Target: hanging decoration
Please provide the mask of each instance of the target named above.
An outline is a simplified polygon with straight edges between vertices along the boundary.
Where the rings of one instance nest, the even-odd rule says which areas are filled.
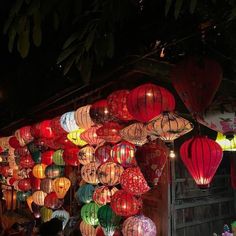
[[[64,149],[63,155],[63,159],[67,165],[76,166],[78,166],[78,157],[79,149],[77,148],[68,148]]]
[[[56,139],[57,136],[58,137],[59,137],[66,134],[67,132],[62,128],[61,123],[61,116],[60,116],[53,118],[51,121],[51,128],[53,133]]]
[[[53,192],[53,180],[49,178],[44,178],[46,179],[42,179],[40,183],[40,190],[41,190],[46,193],[50,193]]]
[[[40,206],[44,206],[44,200],[47,195],[48,194],[40,190],[39,191],[35,191],[32,195],[33,201],[34,203]]]
[[[86,142],[85,141],[81,139],[80,135],[86,130],[82,129],[78,129],[76,130],[75,130],[71,132],[67,135],[68,140],[69,140],[74,144],[81,147],[85,146],[88,143]]]
[[[71,185],[71,183],[69,179],[65,177],[60,177],[53,180],[53,189],[57,195],[58,198],[60,199],[64,198]]]
[[[105,205],[111,202],[111,200],[112,196],[119,190],[115,187],[102,186],[98,187],[94,190],[93,195],[93,200],[99,205]]]
[[[33,176],[30,176],[31,187],[33,191],[40,190],[41,179],[37,178]]]
[[[105,142],[105,140],[98,137],[96,133],[96,131],[102,126],[94,126],[86,130],[82,133],[81,132],[80,138],[89,144],[89,145],[96,146],[100,145]]]
[[[79,153],[78,154],[78,160],[80,164],[85,165],[95,161],[94,153],[95,151],[93,147],[89,145],[86,146],[80,149]]]
[[[28,156],[24,156],[20,157],[20,159],[19,164],[20,168],[33,168],[35,164],[35,163],[32,158],[31,155],[26,155]]]
[[[99,208],[99,207],[96,203],[92,202],[91,203],[85,204],[81,209],[81,216],[84,222],[90,225],[94,225],[93,226],[100,224],[99,223],[97,215]]]
[[[85,203],[90,203],[93,199],[93,194],[95,189],[93,185],[89,184],[85,184],[80,187],[79,188],[75,194],[75,196],[78,201],[78,202]]]
[[[84,181],[91,184],[96,185],[100,182],[99,181],[97,173],[97,169],[99,165],[97,163],[93,162],[88,164],[87,164],[82,167],[81,170],[81,176]]]
[[[61,208],[63,204],[63,199],[58,199],[57,194],[54,192],[52,192],[48,194],[47,195],[44,200],[44,206],[48,208],[50,208],[54,210]]]
[[[63,158],[63,154],[64,150],[60,149],[56,151],[53,153],[53,160],[54,164],[55,164],[59,166],[64,166],[65,164],[65,162]]]
[[[74,130],[78,130],[79,128],[76,123],[75,118],[75,111],[69,111],[71,112],[67,112],[62,115],[60,119],[60,123],[62,128],[68,133],[74,131]]]
[[[9,140],[8,141],[9,145],[13,148],[16,149],[21,147],[19,142],[15,136],[10,136]]]
[[[31,195],[31,192],[29,191],[25,192],[19,191],[17,191],[16,195],[16,199],[21,202],[25,202],[27,198]]]
[[[46,177],[51,178],[57,178],[63,176],[64,172],[64,167],[62,166],[60,166],[52,164],[52,165],[47,166],[45,170],[45,173]]]
[[[46,177],[45,175],[45,171],[47,166],[44,164],[36,164],[33,168],[32,172],[34,176],[35,177],[41,179],[45,178]]]
[[[85,129],[85,130],[90,128],[90,127],[94,125],[94,123],[91,118],[89,112],[90,114],[90,109],[91,105],[85,105],[87,106],[83,106],[77,109],[75,113],[75,119],[77,124],[80,128]]]
[[[52,217],[53,218],[57,218],[62,221],[62,228],[64,231],[64,229],[68,222],[70,217],[70,214],[65,210],[57,210],[53,212]]]
[[[43,222],[47,222],[47,221],[51,220],[53,212],[52,210],[43,206],[40,210],[40,212],[41,218]]]
[[[194,114],[199,114],[205,111],[206,108],[210,105],[221,82],[223,74],[220,66],[217,62],[207,58],[203,58],[202,60],[196,59],[198,58],[189,57],[176,66],[172,71],[171,75],[171,79],[172,83],[178,94],[189,111]]]
[[[44,121],[37,123],[31,126],[31,135],[35,138],[40,138],[51,139],[55,136],[54,135],[52,131],[51,124],[51,120],[44,120]]]
[[[20,180],[19,179],[18,185],[18,189],[22,191],[29,191],[31,188],[31,183],[30,178],[25,178]]]
[[[42,164],[49,165],[51,165],[53,162],[53,157],[54,151],[50,150],[46,151],[41,154],[41,160]]]
[[[111,147],[112,149],[111,145],[107,144],[104,144],[104,145],[97,147],[95,151],[95,161],[97,161],[97,162],[102,164],[108,161],[111,161]]]
[[[219,144],[205,136],[196,136],[184,142],[181,146],[180,151],[181,159],[198,186],[201,188],[208,188],[212,179],[222,160],[223,154],[222,149]]]
[[[19,142],[20,145],[23,146],[24,146],[34,140],[33,136],[31,134],[31,126],[25,126],[15,131],[15,136]]]
[[[220,145],[223,150],[223,151],[227,151],[234,152],[236,151],[236,135],[227,136],[222,134],[223,133],[218,132],[217,135],[216,139],[215,141]]]
[[[97,236],[96,231],[96,230],[92,225],[88,224],[83,221],[81,221],[80,225],[79,229],[80,227],[80,231],[82,235],[83,236]]]

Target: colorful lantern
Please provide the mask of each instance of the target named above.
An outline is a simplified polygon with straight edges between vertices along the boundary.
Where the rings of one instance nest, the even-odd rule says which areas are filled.
[[[97,185],[99,182],[97,173],[97,169],[99,165],[97,163],[93,162],[88,164],[87,164],[82,167],[81,170],[81,175],[82,179],[88,183],[95,185]]]
[[[191,113],[201,113],[210,105],[221,82],[223,73],[221,68],[219,64],[215,61],[205,58],[201,61],[196,58],[189,57],[175,67],[172,71],[171,79],[172,83],[178,94],[187,108]]]
[[[88,224],[93,225],[93,226],[98,225],[99,222],[98,221],[97,212],[98,214],[99,206],[97,204],[92,202],[92,203],[85,204],[81,209],[81,216],[84,222]]]
[[[133,195],[128,193],[123,190],[119,190],[112,196],[111,203],[111,207],[112,209],[117,215],[126,217],[138,214],[142,207],[142,202],[141,198],[137,198]]]
[[[112,196],[119,190],[115,187],[113,187],[111,188],[107,186],[101,186],[96,188],[93,194],[93,200],[99,205],[107,205],[105,204],[110,203]]]
[[[49,193],[53,191],[53,180],[49,178],[44,178],[46,179],[42,179],[40,185],[40,190],[44,191],[45,193]]]
[[[72,112],[67,112],[62,115],[60,120],[61,126],[67,133],[71,132],[75,130],[78,130],[79,128],[76,123],[75,118],[75,111],[70,111]]]
[[[68,134],[67,137],[72,143],[78,146],[83,146],[87,144],[85,141],[80,138],[81,133],[82,133],[86,130],[82,129],[78,129],[78,130],[73,131]]]
[[[64,177],[60,177],[53,180],[53,188],[55,192],[56,193],[58,198],[60,199],[64,198],[71,185],[71,183],[69,179]]]
[[[96,236],[96,230],[92,225],[88,224],[83,221],[81,221],[80,226],[80,231],[82,235],[83,236]]]
[[[47,166],[44,164],[36,164],[33,169],[32,171],[33,175],[37,178],[42,179],[46,177],[45,174],[45,170]]]
[[[19,165],[21,168],[34,168],[32,167],[36,164],[35,163],[32,158],[31,155],[26,155],[28,156],[23,156],[20,158]]]
[[[46,167],[45,172],[46,176],[49,178],[57,178],[63,176],[64,172],[64,168],[65,167],[56,165],[52,164],[54,165],[50,165]]]
[[[162,87],[150,83],[148,84],[144,84],[135,88],[135,89],[131,90],[128,96],[127,100],[127,104],[128,110],[133,117],[137,120],[142,122],[146,122],[152,119],[160,114],[161,112],[166,111],[173,111],[175,108],[175,100],[173,96],[169,91]]]
[[[80,150],[78,154],[78,161],[83,165],[85,165],[95,161],[94,154],[95,151],[93,147],[88,145],[80,149]]]
[[[94,125],[94,123],[91,118],[89,114],[91,105],[85,105],[87,106],[83,106],[77,109],[75,113],[75,119],[77,124],[80,128],[87,129]]]
[[[141,195],[145,193],[150,190],[150,188],[147,183],[143,175],[138,167],[133,167],[135,168],[127,168],[122,174],[120,178],[121,187],[127,192],[134,195]]]
[[[17,191],[16,196],[17,200],[22,202],[26,201],[26,200],[31,194],[31,192],[29,191],[27,192]]]
[[[66,148],[63,153],[63,158],[66,164],[69,165],[74,166],[78,166],[78,157],[79,149],[77,148]]]
[[[136,216],[132,216],[126,219],[123,224],[122,228],[122,232],[124,236],[147,236],[156,236],[157,234],[156,226],[154,222],[149,218],[144,216],[145,215],[138,215]]]
[[[99,126],[94,126],[86,130],[82,133],[81,132],[80,138],[85,141],[89,144],[93,146],[101,145],[101,144],[105,142],[105,140],[98,137],[96,133],[96,131],[101,127]]]
[[[61,166],[64,166],[65,164],[63,157],[63,154],[64,150],[58,150],[54,152],[53,156],[53,160],[54,164]]]
[[[133,144],[123,141],[113,146],[111,152],[111,156],[114,162],[121,164],[124,167],[130,167],[135,166],[137,165],[135,157],[135,147]]]
[[[53,210],[58,209],[63,205],[63,201],[62,199],[58,199],[58,198],[55,192],[52,192],[50,193],[45,197],[44,202],[45,207],[53,209]]]
[[[25,178],[20,180],[19,179],[18,186],[19,190],[24,191],[29,191],[31,188],[31,182],[30,178]]]
[[[160,114],[160,115],[156,117],[147,124],[146,128],[149,134],[149,135],[153,135],[156,136],[165,142],[172,142],[176,139],[189,132],[193,129],[193,124],[187,120],[181,117],[177,114],[173,112],[164,112]]]
[[[114,233],[116,228],[118,227],[121,220],[121,217],[116,215],[112,210],[110,206],[106,205],[103,205],[105,206],[100,207],[97,214],[98,216],[99,223],[103,229],[103,230],[105,233],[105,235],[112,236]]]
[[[136,154],[136,159],[141,170],[144,175],[145,178],[149,184],[149,185],[153,186],[157,185],[162,174],[162,172],[168,158],[169,152],[169,151],[165,144],[160,140],[156,140],[152,142],[150,142],[137,149]]]
[[[43,206],[44,204],[44,200],[47,195],[48,194],[40,190],[39,191],[35,191],[32,195],[33,201],[34,203],[40,206]]]
[[[223,150],[224,151],[236,151],[236,137],[235,135],[227,136],[222,134],[222,133],[219,132],[217,133],[216,142],[219,144]]]
[[[16,191],[12,189],[13,190],[6,190],[2,191],[4,198],[6,202],[6,209],[9,210],[15,210],[16,208],[16,203],[17,195]]]
[[[75,194],[76,199],[80,202],[85,203],[90,203],[93,199],[93,194],[95,189],[93,185],[89,184],[85,184],[80,187],[79,188]]]
[[[211,181],[222,159],[223,153],[222,149],[219,144],[212,140],[204,136],[196,136],[188,140],[183,143],[180,149],[181,158],[186,167],[198,186],[201,188],[205,188],[209,187]]]
[[[41,154],[41,162],[46,165],[51,165],[53,162],[53,157],[54,151],[50,150],[46,151]]]
[[[46,222],[51,220],[53,211],[50,209],[43,206],[40,210],[40,212],[41,218],[43,222]]]
[[[112,162],[106,162],[99,167],[97,172],[98,178],[101,183],[105,185],[112,186],[116,185],[120,183],[120,177],[124,170],[122,166],[116,163]]]
[[[110,94],[107,98],[108,109],[111,114],[115,117],[121,120],[128,121],[133,119],[132,115],[129,112],[127,106],[127,98],[129,94],[129,91],[127,90],[119,90]]]
[[[110,160],[111,156],[111,149],[112,147],[110,145],[106,144],[101,146],[100,146],[96,148],[95,152],[94,156],[95,154],[95,159],[97,162],[102,164],[108,161],[112,161]]]
[[[54,135],[52,131],[51,124],[51,120],[45,120],[36,124],[31,127],[31,133],[33,137],[38,138],[43,138],[50,139],[54,137]]]
[[[69,220],[70,216],[68,212],[64,210],[57,210],[53,212],[52,217],[53,218],[57,218],[62,221],[62,228],[64,229]]]

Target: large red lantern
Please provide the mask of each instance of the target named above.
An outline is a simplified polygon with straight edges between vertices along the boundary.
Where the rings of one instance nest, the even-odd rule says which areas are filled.
[[[80,138],[89,144],[93,146],[96,146],[101,144],[104,143],[105,140],[101,138],[98,137],[96,133],[96,131],[101,127],[99,126],[94,126],[86,130],[82,133],[81,132]]]
[[[62,206],[64,201],[62,200],[64,199],[58,199],[57,194],[54,192],[49,193],[46,197],[45,196],[44,203],[45,207],[53,209],[58,209]]]
[[[107,99],[108,108],[112,115],[117,118],[121,120],[128,121],[133,119],[132,115],[129,112],[127,106],[127,99],[129,92],[128,90],[119,90],[110,94]]]
[[[41,122],[36,124],[31,127],[31,133],[33,137],[38,138],[43,138],[50,139],[54,137],[54,135],[52,131],[51,124],[51,120],[45,120]]]
[[[196,136],[188,140],[183,143],[180,149],[181,158],[186,167],[198,186],[201,188],[205,188],[209,187],[211,181],[217,169],[220,164],[222,159],[223,153],[222,149],[219,144],[205,136]]]
[[[11,147],[17,149],[15,148],[20,148],[21,147],[19,143],[19,142],[15,136],[11,136],[13,137],[10,137],[8,143],[9,141],[9,144]]]
[[[31,155],[26,155],[28,156],[22,156],[20,159],[19,164],[21,168],[33,168],[35,164],[35,163],[32,158]]]
[[[30,178],[25,178],[20,180],[19,179],[18,186],[19,190],[24,191],[29,191],[31,188],[31,182]]]
[[[77,148],[68,148],[64,149],[63,156],[63,158],[66,164],[73,166],[78,166],[78,158],[79,148],[75,147]]]
[[[210,105],[219,86],[222,79],[222,70],[219,64],[215,61],[206,58],[201,61],[191,57],[186,59],[175,67],[172,71],[171,79],[174,87],[187,108],[191,113],[201,113]]]
[[[50,150],[49,151],[43,152],[41,155],[41,160],[42,164],[49,165],[51,165],[53,162],[53,157],[54,151]]]
[[[31,126],[26,126],[22,127],[20,129],[16,130],[15,135],[21,146],[24,146],[29,143],[34,139],[32,135],[31,134]]]
[[[164,111],[173,111],[175,108],[175,100],[173,96],[169,91],[162,87],[149,83],[148,84],[144,84],[135,88],[135,89],[131,90],[128,96],[127,103],[128,110],[135,119],[142,122],[146,122],[152,119]]]
[[[53,118],[51,121],[51,128],[53,133],[56,137],[60,137],[62,135],[66,134],[66,132],[62,127],[60,121],[61,117],[60,116]]]
[[[77,124],[80,128],[87,129],[94,125],[94,123],[91,119],[90,115],[89,114],[91,105],[88,105],[81,107],[76,110],[75,113],[75,119]]]

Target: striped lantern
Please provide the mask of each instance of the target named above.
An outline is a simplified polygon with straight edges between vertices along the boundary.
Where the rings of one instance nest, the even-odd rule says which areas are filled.
[[[83,236],[96,236],[96,230],[92,225],[85,223],[87,222],[81,221],[80,225],[79,229],[80,227],[80,231],[82,235]]]
[[[35,191],[32,195],[33,201],[34,203],[40,206],[44,206],[44,200],[47,195],[48,194],[40,190],[39,191]]]
[[[98,137],[96,133],[96,131],[102,126],[94,126],[86,130],[82,133],[81,132],[80,138],[89,144],[89,145],[96,146],[100,145],[105,142],[105,140]]]
[[[45,174],[45,170],[47,166],[44,164],[36,164],[33,168],[32,172],[34,176],[35,177],[41,179],[45,178],[46,177]]]
[[[106,144],[101,146],[100,146],[96,148],[95,152],[94,156],[95,154],[95,159],[97,162],[102,164],[108,161],[112,161],[110,160],[111,156],[111,149],[112,147],[110,145]]]
[[[124,170],[122,166],[116,163],[112,162],[107,162],[103,164],[98,168],[97,173],[99,181],[104,185],[112,186],[116,185],[120,183],[120,179],[121,175],[122,174]]]
[[[75,111],[69,111],[71,112],[67,112],[62,115],[60,120],[61,126],[67,133],[71,132],[75,130],[78,130],[79,128],[76,123],[75,118]]]
[[[50,193],[45,197],[44,202],[45,207],[50,208],[54,210],[59,209],[63,204],[63,200],[58,198],[55,192],[52,192]]]
[[[60,149],[61,150],[58,150],[53,153],[53,158],[52,156],[53,160],[54,164],[55,164],[59,166],[64,166],[65,164],[65,162],[63,158],[63,154],[64,150]]]
[[[53,211],[50,209],[43,206],[40,210],[40,212],[41,218],[43,222],[46,222],[51,220]]]
[[[75,119],[77,124],[80,128],[87,129],[94,125],[94,123],[91,118],[89,113],[91,105],[85,105],[87,106],[83,106],[77,109],[75,113]]]
[[[65,167],[56,165],[52,164],[54,165],[50,165],[46,167],[45,173],[48,178],[57,178],[63,176],[64,172],[64,168]]]
[[[85,204],[81,209],[81,216],[84,222],[86,223],[94,226],[99,224],[98,218],[97,215],[99,208],[99,207],[96,203],[92,202],[91,203]]]
[[[91,163],[87,164],[82,167],[81,170],[81,176],[84,181],[91,184],[96,185],[99,183],[97,172],[97,170],[98,166],[100,165],[94,162]]]
[[[80,187],[79,188],[75,194],[75,196],[78,201],[79,202],[86,203],[90,203],[93,199],[93,194],[95,189],[93,185],[89,184],[85,184]]]
[[[112,196],[119,190],[115,187],[113,187],[111,188],[107,186],[101,186],[96,188],[93,194],[93,200],[99,205],[105,205],[109,203],[110,203]]]
[[[81,163],[79,164],[85,165],[95,161],[95,159],[94,155],[95,151],[93,147],[89,145],[86,146],[80,149],[79,153],[78,154],[78,161]]]
[[[70,132],[67,136],[68,140],[69,140],[74,144],[78,146],[82,146],[81,147],[87,144],[85,141],[80,138],[81,133],[82,133],[86,130],[82,129],[77,129],[77,130]]]
[[[53,180],[49,178],[44,178],[46,179],[42,179],[40,185],[40,190],[44,191],[45,193],[49,193],[53,191]]]
[[[64,198],[71,185],[71,183],[69,179],[65,177],[60,177],[53,180],[53,189],[57,195],[58,198],[60,199]]]

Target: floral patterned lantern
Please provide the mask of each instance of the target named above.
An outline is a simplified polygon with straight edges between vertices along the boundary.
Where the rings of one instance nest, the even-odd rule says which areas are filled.
[[[147,131],[143,123],[137,122],[138,123],[134,123],[124,128],[120,131],[120,134],[122,138],[130,143],[135,144],[133,145],[141,146],[147,142]]]
[[[81,170],[81,175],[82,179],[88,183],[95,185],[97,185],[99,182],[97,173],[97,169],[99,165],[97,163],[93,162],[88,164],[87,164],[82,167]]]
[[[47,166],[44,164],[36,164],[33,169],[32,171],[33,175],[37,178],[42,179],[46,177],[45,174],[45,170]]]
[[[149,184],[149,185],[153,186],[157,185],[161,176],[164,167],[168,158],[169,152],[169,151],[165,144],[160,140],[156,140],[152,142],[150,142],[137,149],[136,153],[136,157],[138,164],[141,169],[142,173],[143,173],[145,178]]]
[[[127,100],[127,104],[128,110],[133,117],[137,120],[142,122],[146,122],[152,119],[160,114],[161,112],[166,111],[173,111],[175,108],[175,100],[173,96],[169,91],[162,87],[152,84],[148,83],[150,84],[144,84],[135,88],[135,89],[131,90],[128,96]]]
[[[45,222],[50,221],[52,217],[53,211],[50,209],[43,206],[40,210],[40,213],[42,221]]]
[[[53,156],[54,152],[53,150],[49,150],[44,152],[41,154],[41,162],[46,165],[51,165],[53,162]]]
[[[53,212],[52,217],[53,218],[57,218],[62,221],[62,228],[64,231],[64,229],[68,222],[70,217],[69,213],[65,210],[57,210]]]
[[[128,121],[133,119],[132,115],[129,112],[127,106],[127,98],[129,94],[129,91],[127,90],[119,90],[110,94],[107,98],[108,109],[111,114],[115,117],[121,120]]]
[[[76,123],[75,118],[75,111],[70,111],[72,112],[67,112],[62,115],[60,120],[61,126],[67,133],[71,132],[75,130],[78,130],[79,128]]]
[[[174,87],[185,105],[190,112],[197,114],[201,113],[210,105],[219,86],[222,79],[222,70],[219,64],[215,61],[205,58],[201,61],[196,58],[189,57],[175,67],[172,71],[171,79]]]
[[[15,131],[15,136],[19,142],[21,146],[24,146],[34,140],[33,136],[31,134],[31,126],[25,126]]]
[[[97,171],[99,181],[104,185],[112,186],[116,185],[120,183],[120,177],[124,170],[122,166],[116,163],[112,162],[106,162],[99,167]]]
[[[48,194],[40,190],[39,191],[35,191],[32,195],[33,201],[34,203],[40,206],[43,206],[44,204],[44,200],[47,195]]]
[[[79,153],[78,154],[78,161],[83,165],[85,165],[95,161],[94,153],[95,151],[93,147],[89,145],[86,146],[80,149]]]
[[[108,161],[112,161],[110,160],[111,156],[111,149],[112,147],[110,145],[106,144],[101,146],[100,146],[96,148],[95,152],[94,156],[95,154],[95,159],[97,162],[102,164]]]
[[[107,205],[105,204],[110,203],[112,196],[119,190],[115,187],[113,187],[111,188],[107,186],[101,186],[96,188],[93,194],[93,200],[99,205]]]
[[[82,129],[78,129],[78,130],[73,131],[68,134],[67,136],[68,140],[69,140],[74,144],[78,146],[83,146],[87,144],[87,142],[86,142],[80,138],[81,133],[82,133],[86,130]]]
[[[58,199],[58,198],[55,192],[52,192],[50,193],[45,197],[44,202],[45,207],[53,209],[53,210],[58,209],[63,205],[63,201],[62,199]]]
[[[205,136],[196,136],[188,140],[183,143],[180,149],[181,158],[186,167],[195,181],[197,185],[201,188],[208,188],[213,177],[217,169],[220,164],[222,159],[223,153],[222,149],[219,144]],[[205,168],[208,166],[209,168]]]
[[[77,148],[66,148],[63,153],[63,158],[66,164],[69,165],[74,166],[78,166],[78,157],[79,149]]]
[[[92,203],[85,204],[81,209],[81,216],[84,222],[88,224],[93,225],[93,226],[98,225],[99,221],[98,220],[97,214],[99,209],[99,206],[95,203],[92,202]]]
[[[222,134],[223,133],[218,132],[217,134],[216,141],[221,147],[223,150],[224,151],[231,151],[235,152],[236,150],[236,135],[227,136]]]
[[[122,126],[115,122],[106,122],[101,127],[97,129],[96,133],[99,138],[103,139],[107,142],[112,143],[116,143],[120,141],[121,140],[121,136],[120,136],[119,132],[122,127]]]
[[[90,203],[93,199],[93,194],[95,189],[93,185],[89,184],[85,184],[83,185],[79,188],[75,194],[75,196],[78,201],[79,202],[86,203]]]
[[[43,192],[47,193],[53,192],[53,180],[49,178],[44,178],[46,179],[42,179],[40,185],[40,190],[45,191]]]
[[[123,141],[113,146],[111,152],[111,156],[114,162],[121,164],[124,167],[130,167],[135,166],[137,165],[135,157],[135,147],[133,144]]]
[[[54,152],[53,156],[53,160],[54,164],[61,166],[64,166],[65,164],[65,162],[63,158],[63,154],[64,150],[60,149],[62,150],[58,150]]]
[[[137,198],[133,195],[128,193],[123,190],[119,190],[112,196],[111,203],[111,207],[112,209],[117,215],[126,217],[138,214],[142,207],[142,202],[141,198]]]
[[[124,236],[147,236],[156,236],[157,234],[156,226],[154,222],[149,218],[144,216],[145,215],[138,215],[136,216],[132,216],[126,219],[123,224],[122,228],[122,232]]]
[[[19,190],[24,191],[29,191],[31,188],[31,182],[30,178],[25,178],[20,180],[19,179],[18,186]]]
[[[46,167],[45,173],[48,178],[57,178],[63,176],[64,172],[64,168],[65,167],[56,165],[52,164],[54,165],[50,165]]]
[[[80,226],[80,231],[82,235],[83,236],[96,236],[96,230],[92,225],[88,224],[83,221],[81,221]]]
[[[127,192],[134,195],[141,195],[145,193],[150,190],[150,187],[148,186],[146,181],[143,175],[138,167],[133,167],[135,168],[128,168],[125,170],[124,171],[121,176],[120,181],[122,188]]]
[[[69,179],[64,177],[60,177],[53,180],[53,188],[55,192],[56,193],[58,198],[60,199],[64,198],[71,185],[71,183]]]
[[[51,120],[45,120],[36,124],[31,127],[31,133],[33,137],[38,138],[43,138],[50,139],[54,137],[54,135],[52,131],[51,124]]]
[[[83,106],[77,109],[75,113],[75,119],[77,124],[80,128],[87,129],[94,125],[94,123],[91,118],[89,113],[90,111],[90,109],[91,105],[85,105],[87,106]]]
[[[28,156],[23,156],[20,158],[19,165],[21,168],[33,168],[35,164],[35,163],[32,158],[31,155],[26,155]]]
[[[101,127],[99,126],[94,126],[86,130],[82,133],[81,132],[80,138],[85,141],[89,144],[93,146],[101,145],[101,144],[105,142],[105,140],[98,137],[96,133],[96,131]]]
[[[5,190],[3,191],[2,191],[4,198],[6,202],[6,209],[9,210],[14,210],[16,209],[16,205],[17,193],[15,190]]]

